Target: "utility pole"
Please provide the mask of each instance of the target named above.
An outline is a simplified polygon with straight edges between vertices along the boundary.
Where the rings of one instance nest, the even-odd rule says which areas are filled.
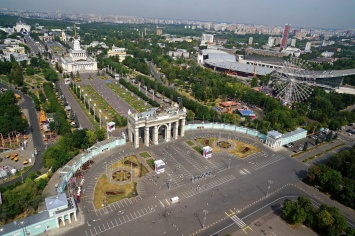
[[[202,228],[204,228],[206,219],[206,214],[207,216],[208,212],[207,210],[203,210],[203,212],[205,215],[204,214],[204,219],[203,223]]]

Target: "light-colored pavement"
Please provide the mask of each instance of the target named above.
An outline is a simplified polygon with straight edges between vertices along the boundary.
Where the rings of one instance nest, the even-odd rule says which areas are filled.
[[[58,83],[62,92],[66,99],[68,103],[71,107],[73,111],[76,115],[79,121],[81,127],[84,128],[88,129],[92,129],[94,128],[93,125],[84,112],[81,108],[74,96],[69,89],[68,85],[65,85],[65,84],[61,78]]]

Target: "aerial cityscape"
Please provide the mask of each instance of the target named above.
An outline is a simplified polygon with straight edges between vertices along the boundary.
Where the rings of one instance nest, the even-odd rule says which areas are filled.
[[[355,2],[348,0],[340,2],[325,0],[320,3],[302,0],[287,3],[279,1],[174,1],[87,1],[4,0],[0,7],[0,236],[49,235],[123,235],[230,236],[234,235],[271,236],[355,235],[355,14]]]

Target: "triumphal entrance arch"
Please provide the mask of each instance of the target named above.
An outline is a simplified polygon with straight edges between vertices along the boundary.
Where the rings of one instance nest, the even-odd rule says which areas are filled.
[[[150,144],[157,145],[159,141],[159,138],[164,140],[168,142],[172,139],[177,139],[179,135],[183,138],[184,134],[186,115],[187,112],[185,107],[180,108],[178,104],[175,104],[168,108],[151,108],[145,112],[132,114],[131,112],[128,112],[128,133],[129,141],[134,143],[134,148],[139,148],[140,138],[143,140],[145,146],[149,146]]]

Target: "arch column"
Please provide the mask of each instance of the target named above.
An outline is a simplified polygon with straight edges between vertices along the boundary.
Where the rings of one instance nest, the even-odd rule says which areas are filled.
[[[65,226],[65,220],[64,216],[61,216],[62,221],[64,226]]]
[[[133,139],[132,128],[130,124],[128,124],[128,137],[130,142],[133,142]]]
[[[145,146],[149,147],[149,127],[145,127],[144,138],[144,140]]]
[[[159,126],[155,125],[153,131],[153,144],[156,145],[158,144],[158,127]]]
[[[77,216],[75,211],[74,213],[74,218],[76,222],[77,220]]]
[[[69,222],[71,225],[72,221],[71,223],[71,218],[70,213],[67,215],[68,217]]]
[[[179,125],[179,121],[176,121],[174,125],[173,135],[174,134],[173,136],[175,140],[178,139],[178,133]]]
[[[56,217],[56,223],[58,229],[59,227],[59,219],[60,218]]]
[[[139,148],[139,129],[137,128],[135,128],[134,133],[134,146],[135,148]]]
[[[168,123],[166,133],[166,142],[170,142],[171,134],[171,123]]]
[[[183,137],[184,137],[184,135],[185,129],[184,131],[185,127],[185,119],[183,119],[185,118],[181,119],[181,131],[180,136]]]

